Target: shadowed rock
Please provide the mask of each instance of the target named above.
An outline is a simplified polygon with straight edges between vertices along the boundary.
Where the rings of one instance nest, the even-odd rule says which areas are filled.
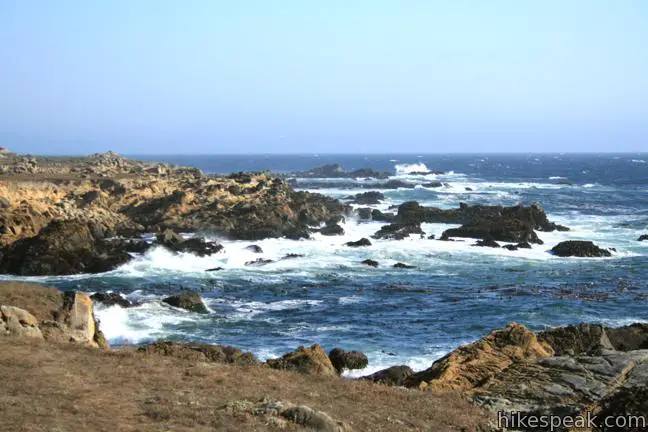
[[[367,376],[360,378],[362,380],[372,381],[376,383],[394,386],[403,386],[408,377],[409,377],[415,372],[408,366],[403,365],[399,366],[393,366],[379,371]]]
[[[329,358],[320,345],[315,344],[308,348],[303,346],[298,347],[296,351],[288,353],[278,359],[270,359],[266,362],[269,367],[276,369],[289,370],[311,375],[337,376],[337,372]]]
[[[185,291],[183,293],[165,298],[161,301],[172,306],[183,309],[193,312],[202,313],[208,313],[208,310],[199,294],[193,291]]]
[[[368,358],[364,353],[357,351],[353,351],[347,352],[341,348],[335,348],[330,351],[328,356],[331,362],[340,375],[345,369],[351,370],[356,369],[364,369],[368,364]]]
[[[134,303],[125,298],[118,293],[114,292],[109,293],[101,292],[97,292],[89,297],[95,302],[101,303],[106,306],[118,306],[123,308],[127,308],[140,305],[138,303]]]
[[[551,249],[552,254],[562,257],[610,257],[611,253],[609,250],[603,249],[596,245],[590,241],[586,241],[568,240],[570,241],[565,241],[558,244]]]
[[[367,260],[364,260],[360,263],[371,267],[378,267],[379,265],[379,263],[377,261],[369,259],[365,259]]]
[[[370,241],[365,238],[363,238],[357,241],[353,241],[345,243],[346,246],[353,247],[363,247],[370,246],[372,245]]]

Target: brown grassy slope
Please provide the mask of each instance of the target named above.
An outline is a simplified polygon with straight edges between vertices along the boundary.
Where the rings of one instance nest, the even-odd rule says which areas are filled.
[[[54,312],[59,310],[63,304],[63,296],[61,291],[57,289],[37,284],[14,281],[0,281],[0,305],[14,306],[28,311],[40,321],[53,319]]]
[[[256,402],[262,399],[302,404],[324,412],[351,425],[355,431],[476,431],[487,419],[483,413],[456,395],[414,391],[334,378],[312,377],[255,366],[245,367],[191,362],[180,359],[139,354],[132,351],[106,352],[74,345],[22,340],[0,335],[0,430],[5,431],[221,431],[269,431],[278,429],[265,418],[236,409],[250,401]],[[301,430],[291,422],[286,430]]]

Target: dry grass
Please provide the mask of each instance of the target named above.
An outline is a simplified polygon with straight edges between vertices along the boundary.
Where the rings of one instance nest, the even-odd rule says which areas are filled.
[[[475,431],[488,419],[481,411],[452,393],[443,395],[388,387],[366,382],[349,381],[337,378],[312,377],[255,366],[246,367],[194,362],[175,358],[139,354],[132,351],[106,352],[74,345],[22,340],[0,336],[0,431],[265,431],[278,430],[279,426],[265,417],[252,414],[247,407],[261,400],[284,401],[304,405],[324,412],[351,425],[355,431]],[[287,430],[299,430],[295,424],[288,424]]]
[[[55,312],[59,310],[63,304],[63,296],[60,290],[37,284],[11,281],[0,281],[0,305],[14,306],[28,311],[40,321],[48,320],[52,320]]]

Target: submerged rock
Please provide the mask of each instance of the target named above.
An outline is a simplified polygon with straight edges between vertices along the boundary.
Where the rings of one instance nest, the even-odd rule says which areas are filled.
[[[560,243],[552,248],[551,251],[554,255],[562,257],[610,257],[611,253],[609,250],[603,249],[596,245],[590,241],[586,241],[569,240]]]
[[[244,249],[253,253],[263,253],[263,249],[260,246],[256,245],[250,245],[244,248]]]
[[[264,266],[268,264],[275,262],[272,259],[258,258],[256,260],[245,262],[244,266],[256,266],[254,267]]]
[[[363,247],[370,246],[372,245],[370,241],[365,238],[363,238],[357,241],[353,241],[345,243],[346,246],[353,247]]]
[[[379,264],[377,261],[369,259],[365,259],[367,260],[364,260],[360,263],[362,264],[373,267],[375,268],[379,266]]]
[[[491,239],[484,239],[476,242],[474,246],[482,247],[486,247],[499,248],[501,247],[495,240]],[[516,248],[517,250],[517,245]]]
[[[395,264],[394,263],[393,268],[410,269],[416,268],[416,266],[410,265],[403,263],[399,262]]]
[[[199,294],[193,291],[186,291],[180,294],[164,298],[162,301],[163,302],[172,306],[183,309],[193,312],[202,313],[208,313],[208,310],[201,297]]]
[[[643,234],[638,237],[637,241],[648,241],[648,234]]]

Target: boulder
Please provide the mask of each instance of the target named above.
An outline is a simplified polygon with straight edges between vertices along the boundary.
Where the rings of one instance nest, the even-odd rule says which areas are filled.
[[[562,257],[610,257],[611,253],[609,250],[603,249],[596,245],[590,241],[582,241],[570,240],[568,241],[564,241],[553,247],[551,251],[554,255]]]
[[[321,234],[326,236],[343,235],[344,235],[345,231],[344,230],[339,224],[335,223],[336,224],[331,224],[327,225],[323,228],[320,231]]]
[[[414,372],[409,366],[405,365],[393,366],[379,371],[367,376],[360,378],[362,380],[366,380],[381,384],[392,386],[403,386],[406,381]]]
[[[256,245],[250,245],[244,248],[244,249],[253,253],[263,253],[263,249],[260,246]]]
[[[363,247],[370,246],[372,245],[370,241],[365,238],[363,238],[357,241],[353,241],[345,243],[346,246],[353,247]]]
[[[379,266],[379,264],[377,261],[369,259],[365,259],[367,260],[364,260],[360,263],[362,264],[373,267],[375,268]]]
[[[208,310],[201,297],[197,292],[191,291],[186,291],[180,294],[164,298],[162,301],[163,302],[172,306],[183,309],[193,312],[202,313],[208,313]]]
[[[124,308],[138,306],[141,304],[132,302],[122,296],[121,294],[114,292],[106,293],[108,292],[98,292],[90,296],[93,302],[97,302],[102,304],[105,306],[118,306]]]
[[[305,256],[304,254],[289,253],[289,254],[284,255],[281,259],[281,260],[292,259],[301,258]]]
[[[278,359],[271,359],[266,362],[269,367],[275,369],[288,370],[310,375],[336,376],[337,372],[327,355],[320,345],[315,344],[308,348],[302,346],[298,347],[296,351],[288,353]]]
[[[507,245],[502,246],[502,248],[507,249],[511,251],[515,251],[519,249],[520,248],[516,245],[509,244]]]
[[[162,245],[171,249],[174,249],[178,245],[185,241],[181,235],[170,229],[165,229],[162,233],[157,235],[157,241]]]
[[[491,221],[483,221],[479,220],[465,224],[458,228],[452,228],[443,232],[442,238],[459,237],[508,242],[524,242],[542,244],[542,240],[540,240],[530,224],[516,219],[502,219]]]
[[[62,342],[72,342],[107,349],[108,345],[102,332],[100,331],[98,323],[94,315],[93,303],[88,294],[82,292],[68,291],[62,292],[62,305],[60,309],[54,312],[51,321],[41,321],[40,326],[41,331],[46,340],[52,340]]]
[[[411,269],[416,268],[416,266],[410,265],[403,263],[399,262],[395,264],[394,263],[393,268],[407,269]]]
[[[608,338],[605,328],[603,326],[595,324],[580,324],[576,326],[561,327],[541,332],[537,336],[539,342],[549,345],[557,356],[570,355],[568,356],[587,355],[595,355],[599,354],[604,350],[614,350],[614,347]]]
[[[177,252],[184,252],[193,254],[201,257],[206,256],[212,255],[219,252],[225,248],[223,246],[214,242],[210,242],[206,241],[202,238],[195,237],[185,240],[175,246],[171,249]]]
[[[332,364],[338,373],[341,374],[346,369],[350,370],[357,369],[364,369],[368,364],[368,358],[364,353],[357,351],[353,351],[347,352],[341,348],[335,348],[330,351],[328,356]]]
[[[443,186],[443,184],[439,181],[434,181],[430,182],[424,183],[420,186],[427,188],[438,188]]]
[[[212,272],[224,270],[224,268],[220,267],[213,267],[215,268],[211,268],[204,270],[207,272]]]
[[[11,334],[20,337],[28,337],[32,338],[43,339],[43,336],[38,326],[39,322],[32,314],[22,309],[12,306],[0,305],[0,334]]]
[[[393,179],[392,180],[388,180],[387,182],[372,186],[375,188],[388,189],[397,189],[401,188],[408,189],[412,189],[415,187],[414,185],[401,180],[397,180]]]
[[[325,412],[314,410],[306,406],[291,406],[280,411],[279,415],[284,418],[289,420],[300,426],[309,430],[323,432],[353,432],[351,426],[343,422],[335,420]]]
[[[405,382],[406,387],[415,387],[424,390],[469,390],[482,385],[487,381],[515,363],[540,359],[550,357],[553,353],[549,347],[539,343],[536,334],[519,324],[513,323],[500,330],[494,331],[485,337],[471,344],[458,348],[442,358],[434,362],[430,368],[412,375]]]
[[[158,355],[174,357],[194,361],[220,363],[242,365],[250,365],[259,364],[253,353],[243,351],[237,348],[223,345],[191,344],[168,341],[161,341],[140,346],[137,350],[138,353],[150,355]]]
[[[648,234],[643,234],[638,237],[637,241],[648,241]]]

